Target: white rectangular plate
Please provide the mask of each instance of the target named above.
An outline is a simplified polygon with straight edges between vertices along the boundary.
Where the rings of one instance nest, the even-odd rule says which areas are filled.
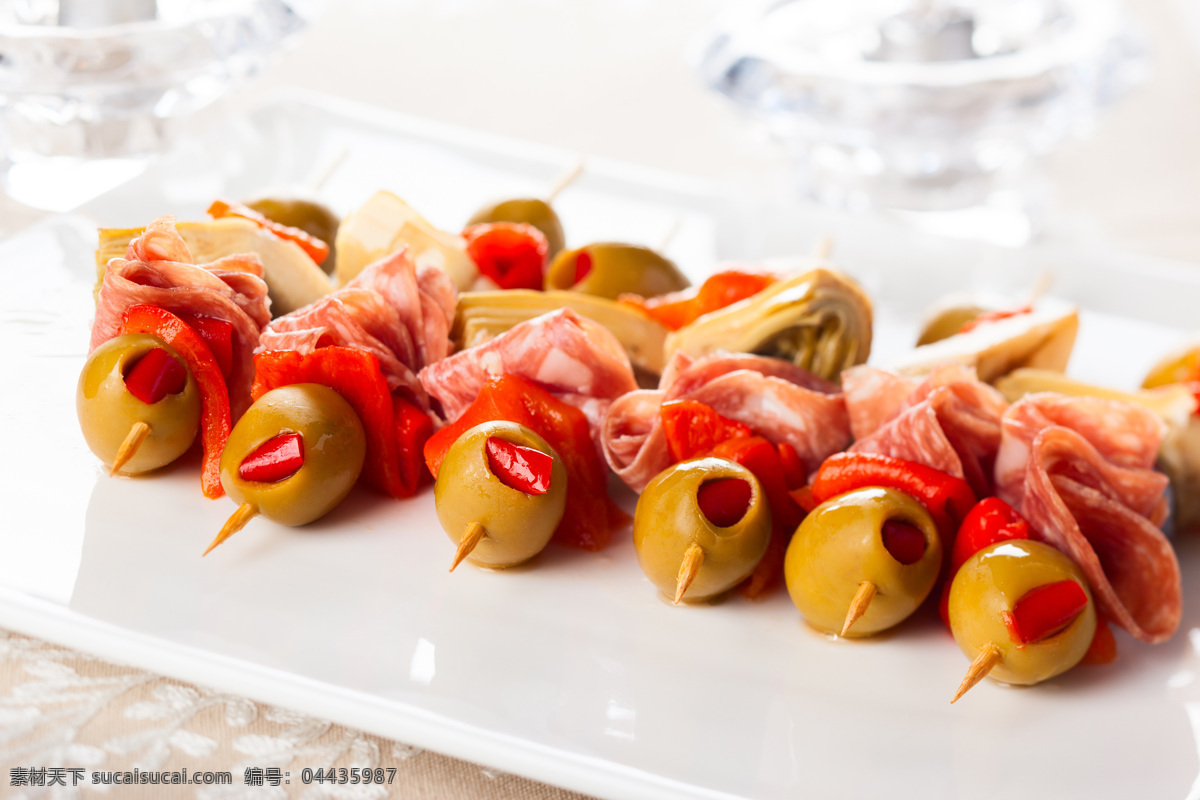
[[[81,441],[72,405],[89,334],[95,226],[137,226],[164,212],[196,219],[215,195],[244,197],[267,186],[297,182],[344,147],[349,155],[323,191],[338,213],[348,213],[379,187],[394,190],[441,226],[455,230],[479,204],[502,195],[539,194],[575,155],[508,142],[321,99],[290,96],[206,134],[72,215],[56,217],[0,244],[0,370],[4,457],[0,461],[0,625],[579,791],[613,798],[722,797],[970,798],[1184,796],[1198,775],[1196,724],[1200,719],[1196,542],[1179,542],[1185,577],[1184,626],[1170,643],[1150,648],[1119,634],[1120,658],[1113,666],[1082,668],[1034,689],[1013,690],[986,683],[952,708],[948,702],[967,662],[939,625],[924,618],[869,642],[833,642],[805,627],[783,592],[757,604],[734,598],[713,606],[676,608],[661,601],[637,567],[627,533],[599,555],[551,548],[529,566],[505,572],[447,568],[453,549],[436,522],[430,492],[405,503],[358,491],[328,518],[300,530],[258,520],[205,560],[199,555],[234,505],[202,498],[194,461],[143,479],[109,479]],[[708,184],[596,161],[557,203],[570,243],[610,238],[654,244],[679,220],[668,253],[695,276],[720,261],[802,253],[824,232],[835,236],[837,260],[869,291],[877,306],[876,364],[909,346],[918,314],[945,291],[983,289],[1018,294],[1052,268],[1055,293],[1086,309],[1073,372],[1079,377],[1126,388],[1191,324],[1200,298],[1200,270],[1094,249],[1005,251],[920,237],[884,224],[739,198]]]

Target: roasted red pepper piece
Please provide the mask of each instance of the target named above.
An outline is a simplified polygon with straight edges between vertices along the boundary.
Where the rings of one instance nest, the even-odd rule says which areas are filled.
[[[1088,597],[1082,587],[1074,580],[1062,580],[1036,587],[1019,598],[1010,611],[1003,614],[1004,621],[1014,642],[1021,644],[1036,642],[1054,635],[1071,623],[1087,607]]]
[[[486,443],[486,450],[490,470],[504,485],[530,495],[543,495],[549,490],[554,457],[538,450],[495,437],[489,437]]]
[[[728,270],[709,277],[699,288],[648,299],[635,295],[623,295],[620,300],[639,309],[671,330],[678,330],[706,314],[719,310],[756,294],[777,281],[771,276],[734,270]]]
[[[906,493],[921,502],[930,513],[937,525],[944,549],[948,553],[954,536],[962,520],[975,504],[975,496],[966,481],[919,463],[877,454],[855,453],[839,453],[828,458],[820,467],[812,484],[812,493],[815,500],[821,503],[852,490],[872,486],[890,488]]]
[[[304,230],[275,222],[259,212],[243,204],[218,198],[207,209],[208,214],[214,218],[233,216],[249,220],[278,237],[295,243],[318,265],[322,264],[328,256],[330,251],[329,245],[320,239],[309,234]]]
[[[713,448],[711,455],[739,463],[755,475],[763,489],[771,511],[772,529],[766,552],[749,578],[741,585],[740,590],[744,596],[753,599],[764,595],[780,583],[783,577],[783,562],[790,539],[804,517],[804,512],[797,506],[788,492],[778,451],[772,444],[762,437],[728,439]]]
[[[997,497],[989,497],[978,502],[968,513],[959,528],[953,544],[948,578],[944,584],[939,606],[939,614],[949,629],[948,602],[950,583],[960,567],[974,554],[985,547],[1003,541],[1029,538],[1028,523],[1008,504]]]
[[[607,495],[607,469],[598,456],[585,416],[582,411],[559,400],[541,388],[517,376],[505,375],[489,380],[470,407],[454,422],[434,434],[426,444],[424,453],[429,470],[435,477],[448,449],[464,432],[481,423],[496,420],[508,420],[528,427],[547,441],[559,455],[568,474],[566,510],[555,534],[555,540],[569,546],[592,551],[601,549],[610,541],[612,529],[626,523],[628,518]]]
[[[730,527],[739,521],[748,509],[752,493],[750,483],[739,478],[726,478],[702,482],[697,494],[697,503],[701,511],[708,520],[718,527]]]
[[[779,442],[777,446],[786,486],[790,492],[804,487],[807,481],[807,467],[793,446],[786,442]]]
[[[221,497],[224,493],[220,480],[220,456],[228,438],[232,425],[228,388],[220,367],[211,350],[200,335],[181,318],[156,306],[145,304],[130,306],[123,316],[122,333],[145,333],[157,336],[169,345],[183,358],[199,390],[201,399],[201,440],[203,452],[203,463],[201,477],[202,491],[207,498]]]
[[[301,434],[296,432],[288,432],[279,434],[266,441],[243,459],[239,467],[239,475],[243,480],[262,482],[276,482],[291,476],[304,466],[303,440]]]
[[[142,402],[152,406],[168,395],[178,393],[187,386],[187,369],[161,348],[153,348],[145,353],[124,376],[124,383],[129,392]]]
[[[688,460],[709,452],[719,443],[733,438],[746,438],[752,435],[751,428],[745,424],[726,418],[707,405],[699,402],[687,400],[678,400],[661,404],[660,415],[669,452],[674,462]]]
[[[340,394],[356,412],[364,426],[367,442],[362,478],[374,488],[400,499],[412,496],[420,486],[421,449],[417,446],[409,450],[402,449],[392,398],[376,357],[367,351],[349,347],[329,346],[304,354],[294,351],[264,351],[255,355],[256,374],[252,394],[255,399],[275,388],[300,383],[315,383],[327,386]]]
[[[1097,628],[1092,640],[1080,663],[1093,665],[1110,663],[1116,659],[1117,655],[1116,641],[1108,621],[1103,616],[1097,615]]]
[[[403,496],[410,496],[423,486],[432,483],[433,479],[424,462],[424,446],[433,433],[433,421],[431,417],[399,393],[392,395],[392,403],[395,433],[398,449],[400,484],[402,488]]]
[[[544,274],[549,248],[545,235],[534,226],[521,223],[497,222],[469,226],[463,234],[467,242],[467,252],[482,274],[494,281],[501,289],[521,289],[542,290],[544,283]]]
[[[203,315],[179,314],[180,318],[189,324],[204,340],[208,345],[219,365],[227,381],[231,374],[233,359],[233,324],[227,321]]]
[[[987,546],[1003,541],[1030,538],[1027,522],[1007,503],[997,497],[989,497],[982,500],[973,507],[964,519],[955,539],[952,551],[951,576],[975,553]]]

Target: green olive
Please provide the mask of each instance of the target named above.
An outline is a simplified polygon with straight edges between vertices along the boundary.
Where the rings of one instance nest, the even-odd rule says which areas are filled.
[[[366,450],[365,430],[353,408],[334,390],[320,384],[294,384],[267,392],[252,405],[234,427],[221,456],[220,469],[222,486],[234,502],[253,505],[261,515],[284,525],[299,526],[314,521],[329,512],[350,492],[362,469]],[[240,474],[242,462],[262,445],[280,434],[295,432],[302,436],[303,465],[289,477],[270,482],[243,479]]]
[[[678,463],[659,474],[648,484],[638,500],[633,521],[633,540],[639,564],[650,581],[669,597],[676,596],[681,567],[690,548],[697,545],[703,554],[699,568],[681,599],[692,601],[703,600],[729,590],[748,577],[766,552],[771,526],[769,508],[761,485],[749,470],[734,462],[713,457],[706,457]],[[732,525],[720,526],[709,519],[701,508],[699,494],[705,482],[738,479],[750,484],[749,500],[744,512]]]
[[[528,428],[513,422],[498,420],[480,424],[463,433],[448,450],[439,470],[435,485],[435,502],[439,521],[452,542],[458,544],[474,522],[482,527],[483,536],[466,557],[480,566],[499,568],[514,566],[533,558],[546,546],[562,518],[565,508],[568,477],[560,457],[544,439]],[[549,455],[552,459],[549,483],[544,494],[529,493],[506,484],[492,470],[488,453],[488,439],[496,438]]]
[[[274,222],[300,229],[326,243],[330,248],[330,254],[320,266],[327,274],[333,274],[336,261],[334,246],[339,224],[339,219],[330,208],[315,198],[307,197],[300,192],[281,192],[263,195],[245,203]]]
[[[141,422],[149,426],[149,433],[133,455],[120,469],[128,474],[140,474],[169,464],[189,449],[199,429],[201,401],[198,387],[189,370],[184,388],[179,392],[167,395],[156,403],[148,404],[134,396],[125,385],[125,376],[138,360],[153,349],[161,349],[186,368],[186,364],[176,351],[159,338],[148,334],[125,334],[109,340],[98,347],[88,358],[81,373],[77,388],[77,413],[81,428],[89,449],[106,464],[112,464],[122,444],[135,424]]]
[[[596,243],[585,247],[559,253],[552,261],[546,272],[545,290],[571,290],[615,300],[622,294],[630,293],[646,297],[654,297],[688,288],[691,284],[674,263],[648,248],[635,245],[616,243]]]
[[[891,628],[910,616],[932,591],[941,563],[942,551],[935,523],[923,505],[904,493],[885,488],[871,487],[848,492],[821,504],[804,519],[788,547],[784,565],[786,585],[794,603],[810,625],[824,631],[841,633],[851,606],[864,581],[872,583],[876,592],[865,612],[844,635],[851,637],[867,636]],[[903,523],[922,534],[925,543],[919,558],[904,564],[886,547],[884,529],[887,522]]]
[[[1090,646],[1097,624],[1093,599],[1083,573],[1070,558],[1045,543],[1029,540],[1012,540],[991,545],[974,554],[956,573],[949,593],[949,620],[954,637],[967,657],[974,660],[985,646],[993,645],[999,650],[1000,660],[988,675],[1002,682],[1026,685],[1040,682],[1065,672],[1080,661]],[[1026,593],[1041,586],[1067,580],[1077,581],[1089,599],[1084,610],[1062,630],[1042,640],[1022,644],[1013,640],[1004,617]]]
[[[500,222],[525,223],[533,226],[542,232],[548,243],[548,258],[553,259],[565,246],[565,238],[560,219],[551,206],[543,200],[531,198],[521,198],[502,201],[487,205],[477,210],[468,221],[468,226],[478,224]]]
[[[916,344],[920,346],[933,343],[950,337],[959,333],[963,326],[977,318],[989,310],[982,306],[966,303],[943,308],[937,311],[922,324],[920,334]]]

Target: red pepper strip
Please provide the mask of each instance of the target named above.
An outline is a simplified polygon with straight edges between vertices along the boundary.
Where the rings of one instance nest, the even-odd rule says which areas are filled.
[[[1107,664],[1115,660],[1117,656],[1116,641],[1107,619],[1098,615],[1096,631],[1091,642],[1080,663],[1085,664]]]
[[[1018,308],[985,312],[974,319],[968,321],[960,328],[959,333],[968,333],[988,323],[994,322],[1030,313],[1034,310],[1031,305],[1026,305]]]
[[[430,416],[397,392],[392,398],[394,425],[399,457],[400,482],[404,496],[410,496],[423,486],[432,482],[433,478],[425,464],[423,454],[425,445],[433,433],[433,422]]]
[[[421,455],[419,450],[401,454],[397,439],[392,398],[375,356],[367,351],[349,347],[327,346],[305,354],[294,351],[264,351],[255,355],[256,372],[252,395],[256,400],[270,390],[288,385],[302,383],[317,383],[333,389],[347,401],[359,416],[366,432],[366,453],[361,478],[375,488],[401,500],[416,493],[417,484],[404,482],[402,460],[410,459],[419,464]]]
[[[960,523],[975,504],[975,497],[967,483],[961,479],[919,463],[876,454],[856,453],[839,453],[828,458],[820,467],[812,484],[813,498],[821,503],[852,490],[872,486],[896,489],[913,497],[922,503],[930,513],[937,525],[945,552],[949,553],[951,543]]]
[[[789,490],[789,495],[805,514],[811,513],[819,504],[812,495],[812,489],[810,485],[805,485],[795,489]]]
[[[734,270],[728,270],[709,277],[699,288],[648,299],[635,295],[622,295],[620,300],[639,309],[671,330],[678,330],[706,314],[719,310],[756,294],[777,281],[771,276]]]
[[[149,304],[139,304],[129,307],[123,316],[122,333],[146,333],[157,336],[173,348],[187,364],[189,370],[199,389],[201,400],[201,440],[203,451],[203,463],[201,477],[202,491],[207,498],[219,498],[225,493],[220,481],[220,456],[227,440],[232,426],[228,389],[220,368],[211,350],[200,335],[184,321],[170,312]]]
[[[622,525],[629,520],[607,496],[607,469],[597,454],[585,416],[580,410],[561,401],[539,387],[517,376],[505,375],[489,380],[474,401],[458,420],[435,433],[425,445],[424,456],[430,471],[436,476],[447,450],[468,429],[487,421],[506,420],[524,425],[543,437],[560,456],[568,476],[566,510],[555,534],[556,541],[569,546],[592,551],[601,549],[610,542],[612,528]]]
[[[318,265],[322,264],[328,256],[330,251],[329,245],[320,239],[309,234],[304,230],[275,222],[259,212],[243,204],[218,198],[207,208],[207,213],[214,218],[233,216],[249,220],[278,237],[295,243]]]
[[[678,400],[662,404],[660,412],[664,433],[673,462],[688,460],[709,452],[718,444],[729,439],[750,437],[752,432],[749,426],[722,416],[709,406],[699,402],[687,400]]]
[[[495,437],[489,437],[486,443],[486,450],[490,470],[505,485],[529,495],[543,495],[549,490],[554,457],[538,450]]]
[[[954,541],[947,580],[944,583],[939,603],[939,615],[949,629],[948,604],[950,585],[959,568],[975,553],[992,544],[1009,540],[1030,538],[1027,522],[1010,506],[998,498],[990,497],[982,500],[973,507],[963,520]]]
[[[175,394],[183,390],[187,383],[187,370],[182,364],[161,348],[155,347],[140,357],[124,377],[124,382],[127,390],[143,403],[150,405],[157,403],[169,394]]]
[[[482,274],[494,281],[502,289],[521,289],[542,290],[544,283],[544,274],[549,248],[545,235],[537,228],[529,224],[505,222],[472,225],[462,233],[467,242],[467,252]]]
[[[807,467],[793,446],[786,442],[779,442],[777,446],[785,481],[789,492],[804,487],[807,481]]]
[[[713,447],[712,455],[739,463],[751,471],[759,481],[767,498],[771,512],[772,528],[766,553],[751,575],[739,589],[746,597],[754,599],[764,595],[781,582],[783,575],[783,563],[788,543],[805,515],[789,495],[784,479],[778,451],[770,442],[760,437],[752,437],[726,440]]]
[[[189,324],[204,340],[208,345],[227,381],[231,373],[233,361],[233,325],[229,321],[203,315],[185,314],[179,314],[180,318]]]
[[[1003,619],[1013,641],[1018,644],[1026,644],[1043,640],[1061,631],[1083,612],[1089,601],[1084,589],[1074,580],[1062,580],[1036,587],[1019,598],[1010,612],[1004,612]]]
[[[697,493],[697,503],[704,516],[716,526],[724,528],[732,526],[742,518],[749,506],[752,493],[750,484],[741,478],[725,478],[706,481],[702,483]]]
[[[992,544],[1008,540],[1029,538],[1028,523],[1008,504],[997,497],[990,497],[982,500],[972,508],[959,528],[952,551],[951,576],[975,553]]]
[[[243,480],[261,482],[277,482],[294,474],[304,465],[303,440],[301,434],[296,432],[288,432],[276,435],[262,444],[246,457],[239,466],[239,475]]]

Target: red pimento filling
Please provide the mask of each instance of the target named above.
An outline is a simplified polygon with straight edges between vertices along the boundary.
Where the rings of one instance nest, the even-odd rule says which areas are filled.
[[[243,480],[268,483],[280,481],[292,476],[302,468],[304,463],[303,442],[301,434],[297,432],[288,432],[279,434],[263,443],[245,458],[239,466],[239,475]]]
[[[703,482],[698,490],[697,499],[700,510],[708,520],[718,527],[726,528],[735,524],[742,519],[749,507],[752,493],[751,486],[746,480],[739,478],[723,478]]]
[[[1014,642],[1021,644],[1036,642],[1051,637],[1067,628],[1087,607],[1088,597],[1080,585],[1074,580],[1064,580],[1036,587],[1025,594],[1014,604],[1012,611],[1003,613],[1004,622]]]
[[[909,523],[898,520],[889,519],[882,525],[882,539],[885,548],[895,560],[904,565],[910,565],[919,561],[924,556],[926,549],[926,542],[925,537],[921,530]]]
[[[586,250],[579,253],[576,259],[575,265],[573,285],[576,285],[583,281],[591,272],[593,264],[592,256]]]
[[[185,367],[163,349],[157,347],[148,351],[138,359],[124,374],[124,380],[127,390],[145,404],[152,405],[160,401],[168,395],[179,393],[186,387],[188,374]]]
[[[549,454],[496,437],[489,437],[486,443],[486,447],[489,469],[507,486],[531,495],[541,495],[546,493],[550,487],[553,457]]]

